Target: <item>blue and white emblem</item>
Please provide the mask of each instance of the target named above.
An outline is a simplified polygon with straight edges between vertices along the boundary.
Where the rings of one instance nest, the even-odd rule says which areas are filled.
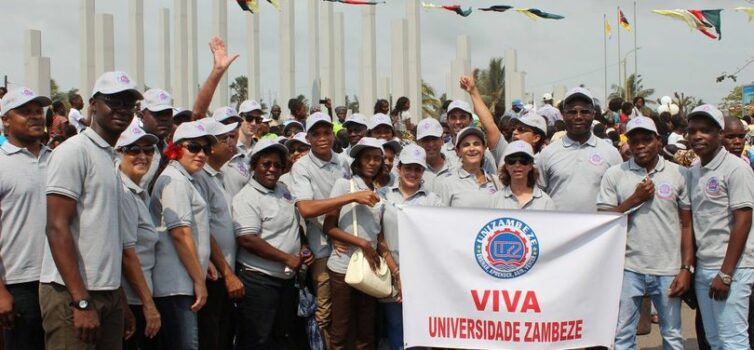
[[[518,277],[530,271],[537,261],[540,250],[538,240],[533,230],[524,222],[514,218],[499,218],[489,222],[480,230],[475,239],[474,248],[475,256],[478,264],[486,273],[496,278],[509,279]]]

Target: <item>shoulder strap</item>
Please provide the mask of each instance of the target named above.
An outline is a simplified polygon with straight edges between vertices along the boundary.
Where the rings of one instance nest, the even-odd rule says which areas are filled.
[[[356,209],[357,204],[358,203],[354,202],[352,208],[353,231],[354,236],[358,236],[358,224],[357,220]],[[349,179],[350,185],[350,191],[351,193],[355,192],[355,186],[353,178]]]

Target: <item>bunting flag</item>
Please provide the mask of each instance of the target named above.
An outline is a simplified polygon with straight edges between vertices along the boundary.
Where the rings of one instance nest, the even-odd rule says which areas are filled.
[[[379,1],[359,0],[325,0],[325,1],[341,3],[351,5],[373,5],[382,4],[386,2],[384,1]]]
[[[691,10],[677,9],[675,10],[653,10],[654,13],[670,17],[682,21],[688,25],[691,29],[695,29],[699,31],[703,34],[713,39],[721,40],[721,20],[720,15],[721,9],[707,10]]]
[[[237,0],[237,2],[242,9],[243,11],[247,11],[252,13],[256,13],[258,11],[258,7],[257,0]]]
[[[279,11],[280,9],[279,1],[277,0],[267,0],[268,4],[269,3]]]
[[[609,39],[610,38],[612,37],[612,29],[606,17],[604,21],[604,27],[605,33]]]
[[[483,11],[489,11],[500,12],[504,12],[513,8],[513,6],[501,5],[496,5],[485,8],[478,8],[478,10]]]
[[[473,11],[471,7],[464,10],[460,5],[438,5],[426,2],[422,2],[422,7],[426,9],[443,9],[454,12],[459,15],[463,17],[468,17]]]
[[[748,16],[748,20],[750,23],[753,19],[754,21],[754,8],[748,7],[736,7],[735,10],[739,12],[743,12],[747,14]]]
[[[564,17],[559,15],[546,12],[542,11],[538,9],[530,8],[516,8],[515,10],[522,14],[526,15],[528,17],[533,20],[536,20],[540,18],[557,20],[564,19]]]
[[[620,8],[619,9],[619,23],[621,27],[628,31],[631,31],[631,26],[629,22],[627,20],[624,14]]]

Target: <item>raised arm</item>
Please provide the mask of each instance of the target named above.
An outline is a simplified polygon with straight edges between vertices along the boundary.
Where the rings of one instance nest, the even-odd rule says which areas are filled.
[[[492,150],[496,146],[502,136],[502,135],[496,125],[492,114],[484,102],[481,95],[478,90],[475,79],[476,71],[475,69],[470,76],[464,76],[460,78],[460,87],[469,94],[472,100],[473,107],[485,131],[488,145]]]
[[[212,98],[221,79],[235,59],[239,57],[239,54],[229,55],[224,42],[221,38],[214,36],[210,41],[209,46],[214,58],[213,67],[207,79],[201,88],[198,94],[192,111],[193,115],[193,120],[204,118],[207,114]]]

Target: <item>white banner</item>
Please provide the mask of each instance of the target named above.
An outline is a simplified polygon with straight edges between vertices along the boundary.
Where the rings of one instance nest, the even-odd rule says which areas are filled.
[[[406,207],[399,212],[400,264],[404,303],[404,338],[407,347],[424,346],[469,349],[570,349],[592,346],[612,346],[616,328],[625,254],[626,217],[610,214],[595,214],[418,207]]]

